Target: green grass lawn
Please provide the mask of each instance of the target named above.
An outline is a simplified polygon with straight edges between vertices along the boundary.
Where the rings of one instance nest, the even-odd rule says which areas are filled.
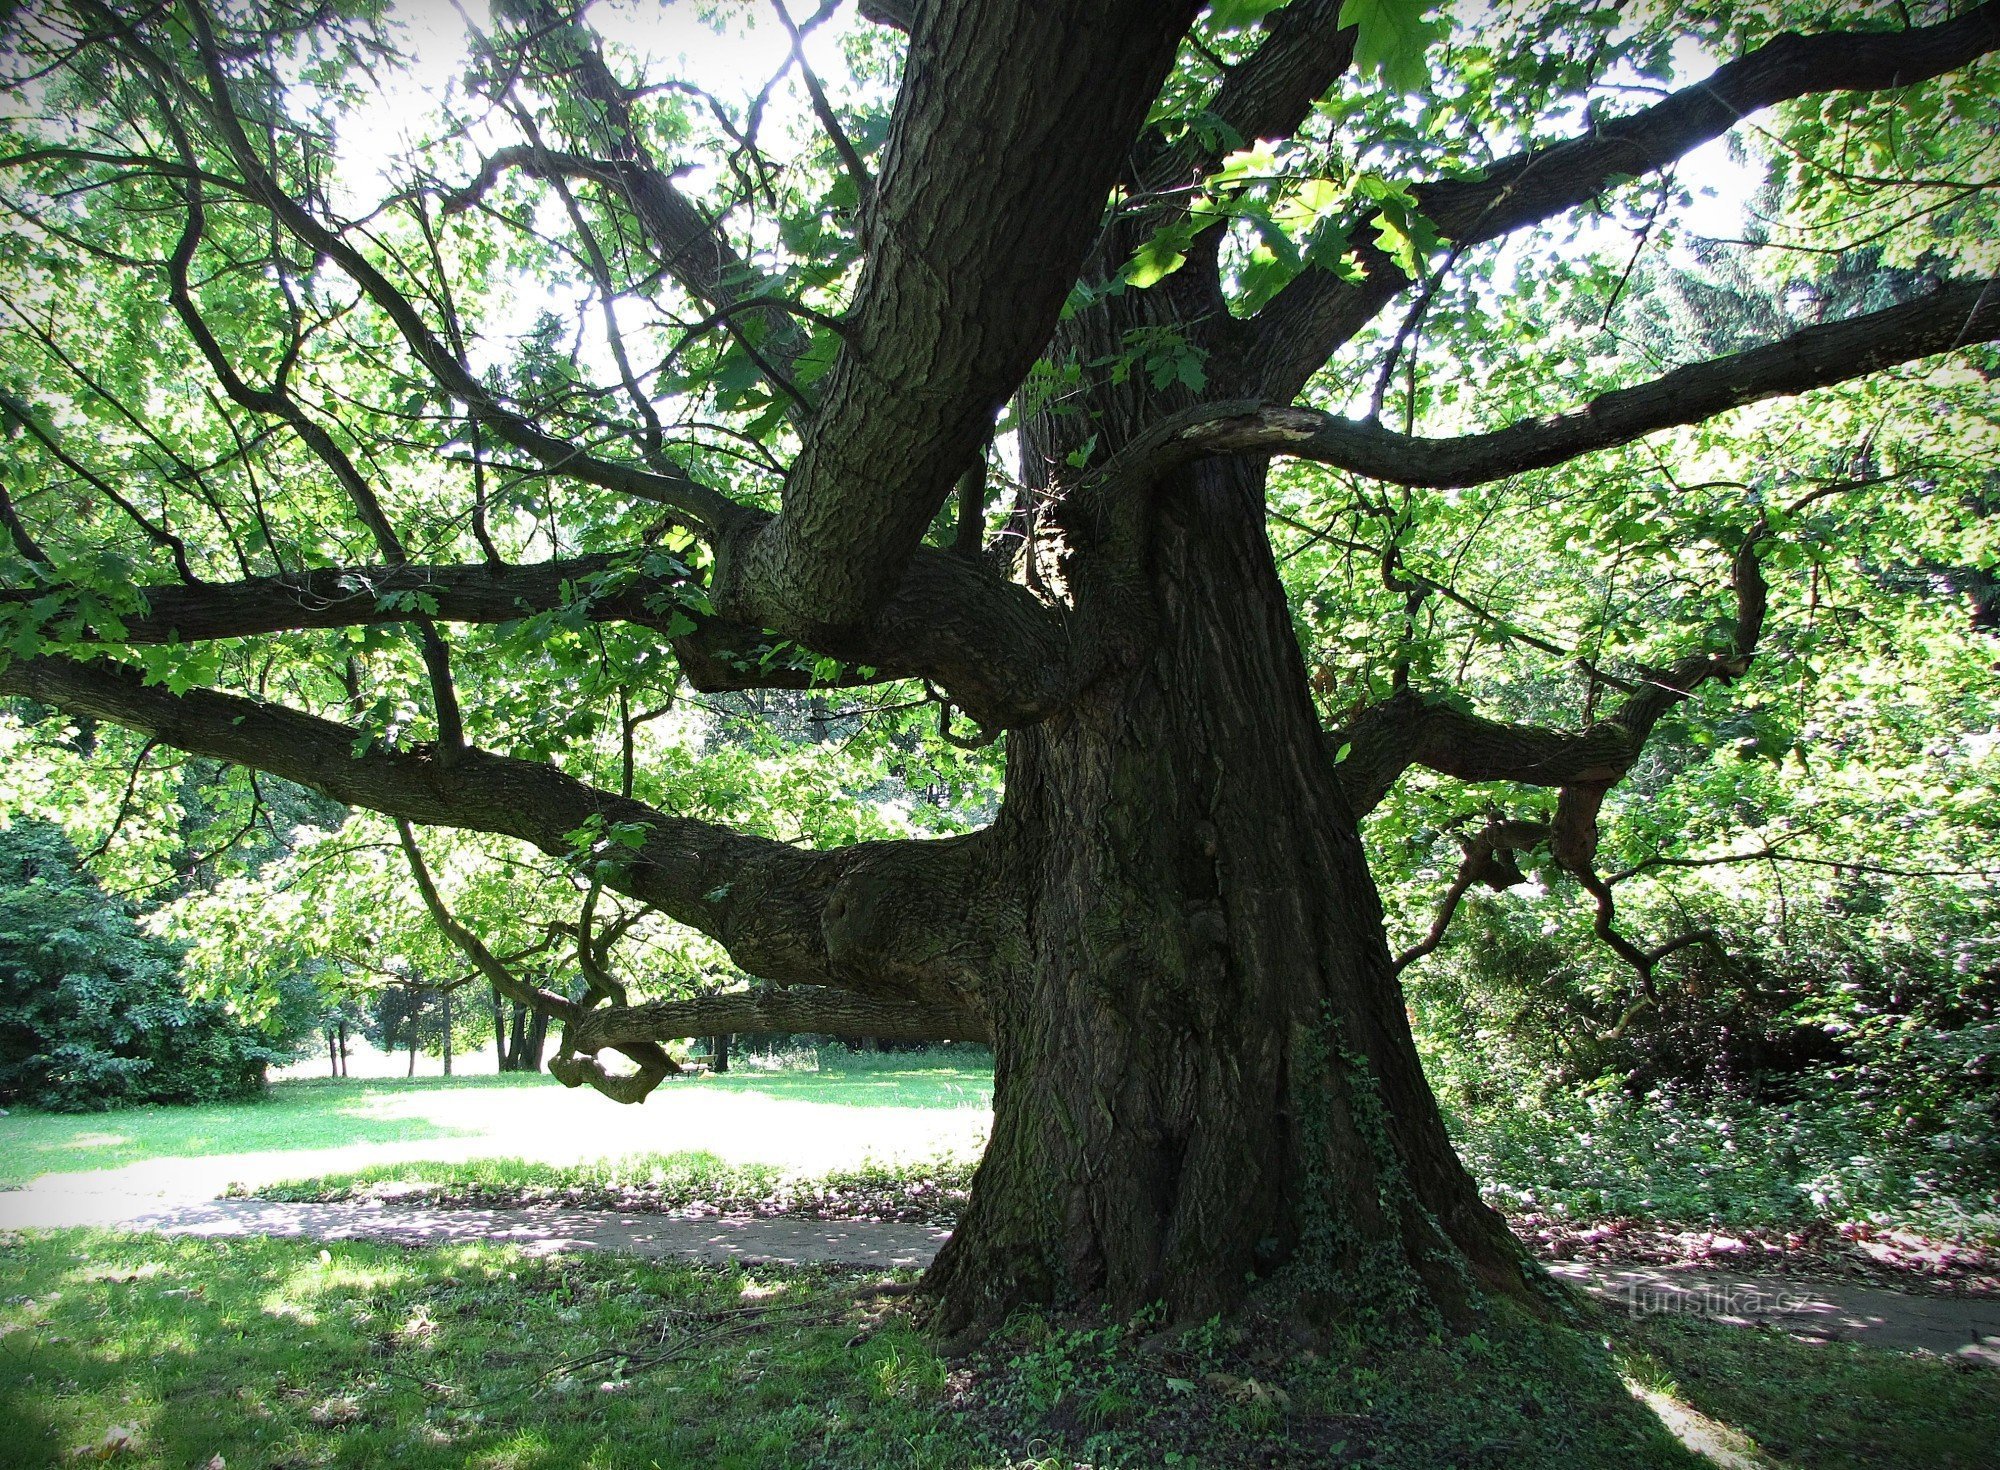
[[[851,1272],[699,1268],[596,1255],[534,1259],[494,1246],[421,1249],[257,1239],[220,1242],[53,1231],[0,1238],[0,1466],[49,1466],[100,1450],[111,1463],[163,1467],[447,1466],[516,1467],[995,1467],[1011,1465],[1501,1467],[1696,1466],[1636,1394],[1644,1391],[1762,1467],[1964,1470],[1993,1464],[2000,1375],[1854,1347],[1804,1347],[1763,1331],[1603,1315],[1587,1333],[1554,1332],[1503,1318],[1474,1338],[1302,1347],[1248,1333],[1202,1328],[1164,1347],[1121,1325],[1023,1315],[974,1357],[946,1361],[901,1300],[877,1297]]]
[[[260,1100],[200,1107],[139,1107],[85,1115],[16,1111],[0,1119],[0,1186],[18,1185],[44,1173],[72,1174],[158,1160],[436,1142],[461,1155],[516,1154],[559,1165],[657,1150],[666,1136],[742,1161],[757,1160],[761,1150],[782,1153],[788,1134],[862,1143],[875,1126],[902,1152],[934,1153],[976,1132],[991,1101],[991,1061],[975,1050],[877,1054],[827,1047],[813,1064],[768,1070],[742,1065],[728,1075],[674,1078],[639,1108],[621,1108],[588,1091],[572,1093],[540,1074],[409,1080],[292,1080],[274,1084]],[[742,1138],[729,1137],[731,1117],[743,1119]]]
[[[548,1078],[487,1077],[398,1081],[339,1082],[315,1079],[275,1083],[262,1099],[200,1106],[141,1106],[88,1114],[56,1114],[17,1110],[0,1119],[0,1184],[17,1184],[44,1173],[70,1173],[113,1168],[157,1158],[190,1158],[250,1152],[309,1150],[354,1144],[436,1140],[468,1136],[468,1128],[439,1123],[422,1115],[384,1110],[384,1102],[435,1093],[554,1085]]]
[[[874,1163],[843,1169],[796,1171],[769,1164],[734,1162],[697,1150],[589,1160],[568,1166],[514,1158],[481,1158],[452,1163],[422,1160],[371,1165],[359,1169],[286,1180],[240,1192],[264,1199],[315,1202],[374,1197],[450,1207],[504,1207],[555,1203],[572,1207],[682,1211],[694,1206],[725,1214],[830,1216],[952,1223],[966,1200],[976,1160],[952,1156]]]

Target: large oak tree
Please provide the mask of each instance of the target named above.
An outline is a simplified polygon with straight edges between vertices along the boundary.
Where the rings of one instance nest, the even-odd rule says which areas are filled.
[[[1751,500],[1708,530],[1716,552],[1701,635],[1670,659],[1586,668],[1588,698],[1573,723],[1532,726],[1478,713],[1435,671],[1392,658],[1385,681],[1327,699],[1274,557],[1266,483],[1274,460],[1327,466],[1386,534],[1344,551],[1396,608],[1391,623],[1456,594],[1416,568],[1397,517],[1417,491],[1464,492],[2000,337],[2000,292],[1974,261],[1890,302],[1514,415],[1501,392],[1419,433],[1413,399],[1400,427],[1384,402],[1449,298],[1460,319],[1559,260],[1551,231],[1608,200],[1655,187],[1689,154],[1765,110],[1822,98],[1901,99],[1985,74],[2000,6],[1895,8],[1799,35],[1780,13],[1687,10],[1677,23],[1728,61],[1684,86],[1660,83],[1675,39],[1664,19],[1615,7],[1466,8],[1443,22],[1402,0],[865,0],[848,41],[852,88],[806,65],[806,35],[833,15],[785,17],[785,64],[814,139],[775,158],[765,108],[729,104],[698,77],[637,65],[553,0],[508,0],[474,34],[461,89],[379,178],[337,168],[343,140],[386,128],[404,58],[391,15],[279,1],[54,4],[17,12],[6,55],[14,97],[0,195],[10,216],[3,692],[294,781],[398,822],[434,918],[495,984],[562,1021],[559,1069],[625,1100],[668,1071],[660,1042],[687,1034],[789,1029],[991,1040],[997,1057],[994,1132],[965,1216],[930,1276],[945,1322],[977,1325],[1024,1301],[1163,1299],[1179,1319],[1232,1307],[1257,1285],[1307,1315],[1361,1296],[1462,1319],[1485,1293],[1535,1302],[1533,1269],[1457,1161],[1418,1063],[1398,982],[1473,883],[1516,880],[1531,851],[1570,877],[1642,984],[1691,937],[1642,944],[1624,932],[1596,863],[1597,818],[1665,717],[1699,690],[1743,679],[1768,618],[1781,505]],[[957,742],[1005,739],[1005,801],[982,831],[939,839],[804,848],[655,807],[529,717],[570,668],[546,650],[591,639],[630,690],[828,690],[907,680]],[[772,985],[752,995],[635,1002],[579,926],[588,999],[532,987],[454,915],[424,874],[411,824],[473,829],[584,863],[610,887],[725,945],[735,964]],[[1409,770],[1556,792],[1552,806],[1494,813],[1466,842],[1431,938],[1397,959],[1387,941],[1360,824]],[[522,299],[549,303],[507,351]]]

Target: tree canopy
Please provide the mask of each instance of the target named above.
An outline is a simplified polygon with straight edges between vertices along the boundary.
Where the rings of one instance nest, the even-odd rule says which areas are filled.
[[[773,40],[768,73],[738,87],[662,55],[694,40],[686,8],[593,14],[522,0],[473,17],[442,75],[418,17],[373,5],[78,3],[22,9],[10,26],[0,194],[16,247],[0,275],[4,693],[285,780],[402,824],[485,834],[552,860],[582,1000],[518,973],[502,903],[484,934],[426,880],[424,906],[471,966],[564,1022],[563,1075],[630,1100],[659,1082],[662,1039],[742,1028],[993,1039],[1000,1062],[995,1147],[938,1281],[958,1321],[1065,1292],[1203,1311],[1304,1260],[1357,1271],[1388,1241],[1419,1296],[1455,1314],[1466,1288],[1522,1294],[1520,1265],[1452,1158],[1410,1043],[1398,976],[1436,950],[1471,889],[1538,887],[1585,921],[1627,975],[1592,1027],[1616,1038],[1719,933],[1702,921],[1640,930],[1620,899],[1670,870],[1746,859],[1844,865],[1881,840],[1848,773],[1898,738],[1887,682],[1953,732],[1904,765],[1968,813],[1992,783],[1990,644],[1993,548],[1996,4],[1816,8],[1774,5],[1427,7],[1400,0],[1075,4],[862,0],[860,15],[722,6],[699,24]],[[612,960],[624,908],[703,934],[766,988],[705,1002],[635,996]],[[1982,874],[1977,816],[1925,846],[1920,867]],[[1399,931],[1393,953],[1360,842],[1364,819]]]

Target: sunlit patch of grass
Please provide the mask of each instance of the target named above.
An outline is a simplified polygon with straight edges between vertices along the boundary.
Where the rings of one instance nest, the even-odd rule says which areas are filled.
[[[117,1168],[155,1158],[195,1158],[227,1153],[328,1148],[357,1143],[388,1143],[467,1136],[466,1131],[419,1116],[397,1117],[383,1113],[382,1104],[400,1088],[450,1086],[436,1082],[331,1084],[318,1080],[275,1084],[262,1099],[198,1106],[145,1106],[122,1110],[118,1132],[103,1130],[103,1119],[15,1110],[0,1120],[0,1184],[18,1184],[43,1174]]]
[[[211,1242],[67,1232],[13,1237],[0,1250],[7,1291],[0,1316],[0,1466],[46,1465],[101,1444],[113,1428],[132,1435],[113,1462],[136,1466],[261,1465],[691,1465],[743,1467],[799,1463],[793,1447],[809,1439],[826,1466],[977,1464],[977,1451],[921,1385],[943,1383],[945,1367],[900,1309],[859,1295],[851,1273],[697,1268],[597,1256],[541,1260],[489,1245],[420,1250],[266,1240]]]
[[[883,1162],[823,1172],[791,1170],[768,1164],[731,1162],[705,1151],[556,1163],[514,1158],[483,1158],[457,1162],[425,1161],[389,1162],[343,1172],[282,1181],[247,1192],[257,1197],[286,1201],[339,1201],[369,1198],[481,1207],[557,1204],[571,1207],[913,1221],[952,1221],[966,1200],[975,1161],[959,1156]]]
[[[592,1096],[565,1093],[541,1074],[406,1080],[299,1079],[277,1083],[259,1100],[194,1107],[139,1107],[119,1112],[114,1130],[102,1118],[18,1111],[0,1118],[0,1188],[40,1176],[114,1168],[155,1160],[449,1141],[452,1152],[504,1152],[567,1160],[594,1148],[611,1155],[646,1147],[660,1135],[663,1115],[697,1121],[703,1143],[738,1160],[756,1159],[777,1140],[791,1145],[782,1156],[800,1164],[804,1155],[826,1153],[822,1167],[855,1159],[853,1110],[875,1110],[900,1141],[888,1153],[963,1146],[991,1104],[991,1059],[982,1048],[950,1048],[908,1053],[855,1053],[833,1046],[786,1056],[781,1067],[759,1067],[752,1058],[724,1076],[692,1075],[671,1080],[642,1110],[621,1111]]]

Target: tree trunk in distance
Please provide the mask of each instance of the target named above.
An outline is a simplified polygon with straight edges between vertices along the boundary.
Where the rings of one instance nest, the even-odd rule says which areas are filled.
[[[1000,828],[1028,910],[1011,980],[994,985],[995,1123],[965,1214],[928,1276],[946,1331],[988,1327],[1021,1302],[1101,1302],[1123,1313],[1163,1300],[1173,1321],[1198,1321],[1256,1298],[1295,1320],[1470,1321],[1482,1293],[1542,1307],[1539,1276],[1457,1159],[1420,1066],[1356,825],[1320,729],[1262,521],[1263,471],[1255,462],[1225,459],[1178,474],[1157,487],[1146,584],[1096,587],[1086,554],[1069,561],[1080,615],[1143,629],[1126,669],[1097,683],[1071,712],[1011,736]]]
[[[711,1068],[711,1072],[717,1074],[726,1074],[729,1070],[730,1034],[724,1034],[708,1038]]]
[[[543,1072],[543,1060],[550,1017],[545,1011],[534,1009],[527,1022],[525,1049],[520,1052],[517,1064],[520,1070],[535,1073]]]
[[[504,1074],[512,1070],[512,1060],[509,1053],[504,1003],[498,989],[489,983],[489,990],[496,1047],[496,1066],[499,1073]]]

